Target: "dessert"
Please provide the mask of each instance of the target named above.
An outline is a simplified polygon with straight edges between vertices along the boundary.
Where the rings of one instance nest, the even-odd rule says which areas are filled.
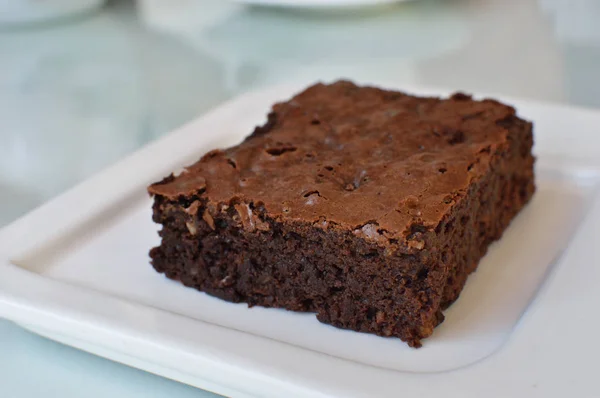
[[[338,327],[399,338],[417,348],[443,319],[442,311],[458,298],[469,274],[474,271],[491,242],[499,239],[505,229],[534,193],[532,124],[516,116],[514,108],[489,99],[478,101],[460,92],[446,99],[421,97],[341,81],[330,84],[316,84],[284,103],[275,104],[266,122],[237,146],[209,152],[178,176],[172,175],[148,187],[154,198],[153,220],[162,225],[160,246],[150,250],[154,268],[168,277],[227,301],[316,313],[318,320]]]

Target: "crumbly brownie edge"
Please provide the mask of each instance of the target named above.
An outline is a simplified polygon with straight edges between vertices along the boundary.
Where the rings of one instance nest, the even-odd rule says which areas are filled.
[[[513,219],[530,200],[535,191],[534,170],[534,158],[531,152],[533,144],[533,127],[531,123],[514,116],[497,122],[509,131],[508,147],[498,148],[491,154],[490,172],[478,181],[473,183],[468,194],[464,195],[445,220],[445,228],[452,230],[446,245],[441,248],[441,262],[448,264],[448,278],[444,290],[441,306],[444,310],[458,298],[470,273],[475,271],[481,258],[485,255],[490,244],[500,238]]]
[[[260,207],[253,204],[237,203],[206,216],[206,206],[200,201],[178,204],[157,197],[154,208],[155,220],[166,225],[161,232],[162,244],[151,252],[154,269],[186,285],[232,302],[247,302],[250,306],[281,307],[289,310],[315,312],[320,321],[343,328],[389,336],[398,337],[414,346],[420,345],[420,339],[429,335],[442,318],[439,312],[439,299],[446,278],[429,252],[423,251],[412,254],[393,252],[387,247],[368,242],[349,231],[338,230],[334,225],[327,227],[299,222],[282,222],[264,217]],[[253,229],[244,228],[239,212],[240,206],[251,208],[255,217]],[[183,208],[197,207],[198,213],[191,215]]]

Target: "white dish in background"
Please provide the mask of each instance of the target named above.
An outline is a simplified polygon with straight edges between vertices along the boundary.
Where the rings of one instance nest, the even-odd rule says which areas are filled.
[[[271,6],[302,8],[349,8],[369,6],[373,6],[410,1],[415,1],[413,0],[235,0],[235,1],[252,5]]]
[[[32,213],[0,232],[0,314],[51,338],[127,364],[228,396],[309,396],[338,397],[397,396],[398,390],[413,396],[507,397],[563,397],[567,392],[584,396],[593,385],[600,322],[595,320],[595,303],[600,299],[598,262],[600,247],[593,242],[600,231],[600,202],[595,190],[600,178],[600,138],[596,135],[599,113],[520,101],[508,101],[516,104],[520,114],[536,121],[536,150],[538,157],[538,191],[534,199],[485,258],[476,273],[471,276],[459,300],[446,313],[447,319],[418,351],[409,348],[401,341],[336,329],[319,323],[312,315],[226,303],[177,284],[152,271],[146,252],[158,242],[144,186],[193,161],[209,149],[234,144],[263,121],[269,106],[300,89],[294,85],[248,94],[228,103],[195,122],[158,141]],[[418,87],[410,92],[433,93]]]

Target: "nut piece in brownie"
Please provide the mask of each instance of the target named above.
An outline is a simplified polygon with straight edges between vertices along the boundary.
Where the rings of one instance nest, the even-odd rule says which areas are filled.
[[[267,122],[237,146],[208,153],[177,177],[171,176],[148,187],[154,197],[153,220],[161,225],[162,244],[150,251],[153,267],[168,277],[225,300],[298,311],[315,312],[318,320],[338,327],[399,338],[416,348],[444,318],[441,311],[457,299],[469,274],[474,271],[491,242],[497,239],[534,192],[532,124],[517,117],[513,108],[493,100],[477,101],[461,93],[446,99],[419,97],[341,81],[328,85],[318,83],[286,102],[274,105]]]

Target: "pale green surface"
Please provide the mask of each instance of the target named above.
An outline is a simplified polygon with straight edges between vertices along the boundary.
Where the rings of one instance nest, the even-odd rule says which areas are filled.
[[[0,226],[7,223],[130,152],[237,93],[265,85],[294,80],[310,81],[345,77],[365,80],[380,79],[413,85],[441,86],[469,91],[491,92],[594,107],[600,107],[600,27],[600,2],[593,0],[427,0],[345,13],[249,8],[218,0],[143,0],[137,4],[118,2],[97,13],[73,22],[0,33]],[[210,394],[65,347],[36,336],[5,321],[0,321],[0,394],[1,398],[68,397],[204,397]]]
[[[28,332],[6,321],[0,321],[0,377],[1,393],[2,398],[47,397],[67,398],[76,397],[93,398],[97,397],[124,398],[160,398],[164,397],[191,398],[217,397],[216,395],[107,360],[48,340]]]

